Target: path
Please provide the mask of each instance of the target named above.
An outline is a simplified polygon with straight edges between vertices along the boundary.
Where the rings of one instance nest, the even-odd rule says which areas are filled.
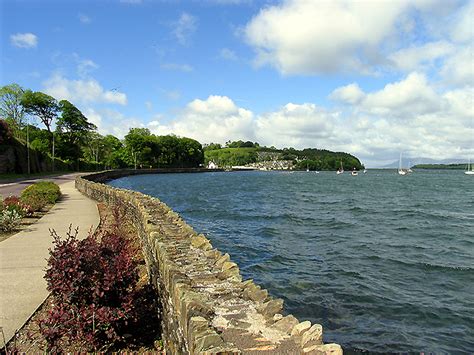
[[[18,329],[23,326],[47,297],[46,282],[43,278],[45,269],[47,264],[48,250],[52,245],[52,238],[48,229],[54,228],[60,236],[64,236],[72,222],[74,228],[79,226],[79,237],[85,237],[93,225],[93,229],[100,223],[96,203],[84,196],[74,188],[74,183],[69,176],[61,177],[65,182],[60,185],[62,197],[47,214],[26,229],[5,240],[0,243],[0,325],[3,329],[7,343]],[[0,334],[0,348],[4,346],[3,341]]]
[[[74,181],[76,176],[84,174],[85,173],[71,173],[67,174],[51,176],[46,176],[34,178],[14,179],[16,180],[6,183],[0,183],[0,193],[4,198],[11,195],[15,195],[19,196],[22,190],[32,183],[40,181],[52,181],[60,185],[66,182]]]

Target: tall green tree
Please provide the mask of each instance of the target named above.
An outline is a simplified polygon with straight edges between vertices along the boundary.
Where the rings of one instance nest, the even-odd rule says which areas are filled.
[[[59,139],[58,152],[60,157],[64,159],[70,159],[76,163],[76,168],[79,169],[79,159],[82,158],[82,152],[81,147],[84,143],[87,131],[88,132],[95,130],[96,126],[88,121],[88,120],[76,106],[66,100],[59,101],[59,106],[61,110],[61,116],[58,117],[56,129],[59,135]]]
[[[56,99],[48,95],[41,92],[34,92],[30,90],[26,90],[21,99],[21,103],[26,113],[37,116],[45,126],[49,134],[49,144],[52,154],[52,169],[54,172],[55,166],[54,160],[55,158],[55,153],[54,136],[52,130],[52,125],[60,110],[60,107]]]
[[[58,114],[61,108],[59,104],[56,99],[44,93],[40,92],[34,92],[30,90],[26,90],[21,99],[21,103],[24,108],[25,112],[33,115],[39,118],[49,132],[52,133],[52,125]]]
[[[24,89],[17,84],[13,83],[14,84],[7,85],[0,88],[0,116],[6,120],[15,133],[19,132],[25,124],[25,112],[24,108],[22,104],[22,98],[24,94]]]
[[[58,117],[57,122],[57,129],[67,137],[68,142],[74,144],[84,137],[85,133],[96,129],[97,127],[92,123],[88,122],[88,120],[76,106],[66,100],[59,101],[59,105],[62,114]]]

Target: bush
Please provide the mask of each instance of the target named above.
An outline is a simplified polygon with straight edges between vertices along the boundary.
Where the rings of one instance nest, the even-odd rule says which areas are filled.
[[[13,134],[13,133],[10,127],[6,121],[2,119],[0,119],[0,144],[7,144],[12,140]]]
[[[16,229],[20,224],[21,222],[22,216],[15,210],[8,210],[6,209],[0,212],[0,230],[4,232],[9,232]]]
[[[8,196],[3,202],[3,207],[2,209],[10,211],[15,211],[22,217],[32,213],[31,207],[25,203],[21,202],[20,198],[16,196]]]
[[[40,331],[48,343],[48,350],[54,352],[59,350],[59,344],[61,340],[66,340],[83,343],[89,350],[96,350],[122,339],[121,332],[130,320],[134,319],[133,299],[138,276],[137,266],[127,240],[114,233],[106,233],[99,241],[97,236],[89,235],[85,240],[77,240],[77,229],[75,234],[68,233],[66,239],[62,241],[53,231],[54,247],[51,251],[45,278],[54,300],[54,306],[50,311],[48,316],[39,322]]]
[[[59,198],[61,194],[59,186],[52,182],[42,181],[33,184],[24,189],[21,194],[21,201],[26,204],[30,206],[32,210],[37,211],[44,207],[48,203],[52,204],[56,202]]]

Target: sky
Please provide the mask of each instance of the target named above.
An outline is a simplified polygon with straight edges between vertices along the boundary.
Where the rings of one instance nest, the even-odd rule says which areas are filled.
[[[0,86],[15,83],[27,88],[71,101],[98,127],[99,133],[123,137],[131,127],[145,127],[155,134],[172,134],[194,138],[203,143],[224,143],[229,140],[251,140],[267,146],[300,148],[313,147],[355,154],[367,167],[383,165],[398,159],[400,153],[407,157],[424,157],[436,159],[474,159],[474,1],[448,0],[272,0],[66,0],[1,0],[0,5]]]

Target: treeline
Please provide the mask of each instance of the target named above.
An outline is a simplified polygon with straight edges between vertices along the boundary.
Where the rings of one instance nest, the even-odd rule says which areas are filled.
[[[270,147],[260,146],[257,142],[229,141],[224,147],[219,144],[212,143],[204,147],[205,157],[206,163],[212,161],[218,165],[223,167],[239,165],[245,165],[269,161],[291,161],[293,165],[293,169],[300,170],[336,170],[342,166],[346,170],[356,169],[358,170],[364,168],[359,159],[350,154],[342,152],[334,152],[322,149],[309,148],[300,150],[290,148],[278,149],[274,147]]]
[[[412,168],[417,169],[442,169],[461,170],[466,169],[467,165],[468,164],[461,164],[457,163],[455,164],[418,164],[413,166]]]
[[[196,167],[204,162],[204,154],[202,146],[198,141],[188,138],[183,138],[172,135],[164,136],[156,136],[147,129],[141,128],[132,128],[123,140],[111,135],[102,135],[97,132],[97,127],[72,103],[66,100],[59,101],[53,97],[44,93],[25,89],[16,84],[0,87],[0,152],[6,150],[1,148],[16,145],[13,141],[19,142],[28,147],[25,151],[33,154],[40,153],[51,159],[51,166],[54,171],[54,161],[63,170],[65,165],[71,170],[124,168],[128,167],[141,168],[185,167]],[[27,171],[11,171],[19,174]],[[16,164],[17,170],[20,165]]]

